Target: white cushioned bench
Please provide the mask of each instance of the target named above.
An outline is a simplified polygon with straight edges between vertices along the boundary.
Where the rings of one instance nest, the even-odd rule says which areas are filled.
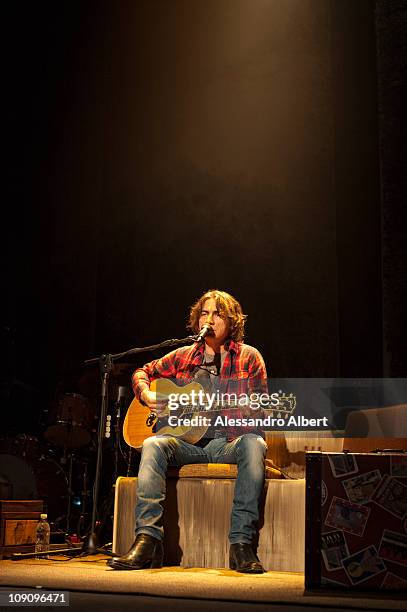
[[[186,567],[227,568],[228,564],[229,545],[228,535],[237,466],[221,464],[195,464],[169,470],[167,478],[167,495],[164,515],[165,547],[164,564]],[[275,478],[276,474],[266,470],[264,497],[261,504],[258,555],[266,570],[292,571],[301,572],[304,568],[305,516],[305,480],[284,480]],[[113,550],[120,555],[126,553],[134,542],[135,516],[135,507],[137,491],[137,478],[119,477],[116,484],[113,543]]]

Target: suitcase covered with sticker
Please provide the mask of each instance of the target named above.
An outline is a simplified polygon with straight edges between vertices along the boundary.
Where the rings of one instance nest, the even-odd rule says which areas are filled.
[[[305,583],[306,589],[320,589],[407,590],[407,453],[332,453],[308,452],[306,458],[306,506]]]

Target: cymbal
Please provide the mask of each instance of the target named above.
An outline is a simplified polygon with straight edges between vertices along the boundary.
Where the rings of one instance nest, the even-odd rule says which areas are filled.
[[[111,376],[120,376],[124,374],[128,374],[130,371],[131,375],[136,368],[135,364],[129,363],[116,363],[114,364],[113,365],[113,370],[112,368]]]
[[[121,363],[119,364],[114,364],[109,377],[109,383],[108,390],[109,396],[114,397],[117,393],[119,386],[131,387],[131,376],[135,368],[134,364]],[[101,376],[98,368],[89,368],[79,379],[77,385],[78,392],[86,397],[93,398],[100,396],[101,382]]]

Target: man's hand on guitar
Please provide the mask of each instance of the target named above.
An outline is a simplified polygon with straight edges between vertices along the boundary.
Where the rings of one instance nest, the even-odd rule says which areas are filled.
[[[151,411],[158,416],[161,416],[166,413],[168,398],[166,395],[162,394],[149,390],[144,390],[141,395],[141,399],[143,403],[147,405]]]

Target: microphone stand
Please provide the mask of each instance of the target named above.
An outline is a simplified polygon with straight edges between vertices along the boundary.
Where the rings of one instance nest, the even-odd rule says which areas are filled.
[[[117,479],[118,475],[119,453],[120,431],[121,407],[121,400],[120,395],[115,404],[115,420],[114,429],[115,433],[114,440],[114,471],[113,482],[115,483]]]
[[[82,548],[77,548],[59,549],[37,553],[13,553],[10,559],[17,560],[38,557],[48,557],[56,555],[66,555],[74,557],[79,556],[89,556],[99,554],[103,554],[116,557],[116,553],[101,548],[97,538],[96,529],[99,489],[102,461],[103,441],[108,403],[108,386],[109,380],[115,361],[131,355],[157,350],[163,348],[181,345],[190,342],[196,342],[199,336],[191,335],[181,339],[169,339],[157,344],[141,347],[136,347],[120,353],[112,354],[103,354],[97,358],[92,358],[85,361],[85,365],[90,365],[99,364],[100,370],[102,375],[101,404],[98,433],[97,456],[94,485],[93,490],[93,506],[90,533],[84,540]]]

